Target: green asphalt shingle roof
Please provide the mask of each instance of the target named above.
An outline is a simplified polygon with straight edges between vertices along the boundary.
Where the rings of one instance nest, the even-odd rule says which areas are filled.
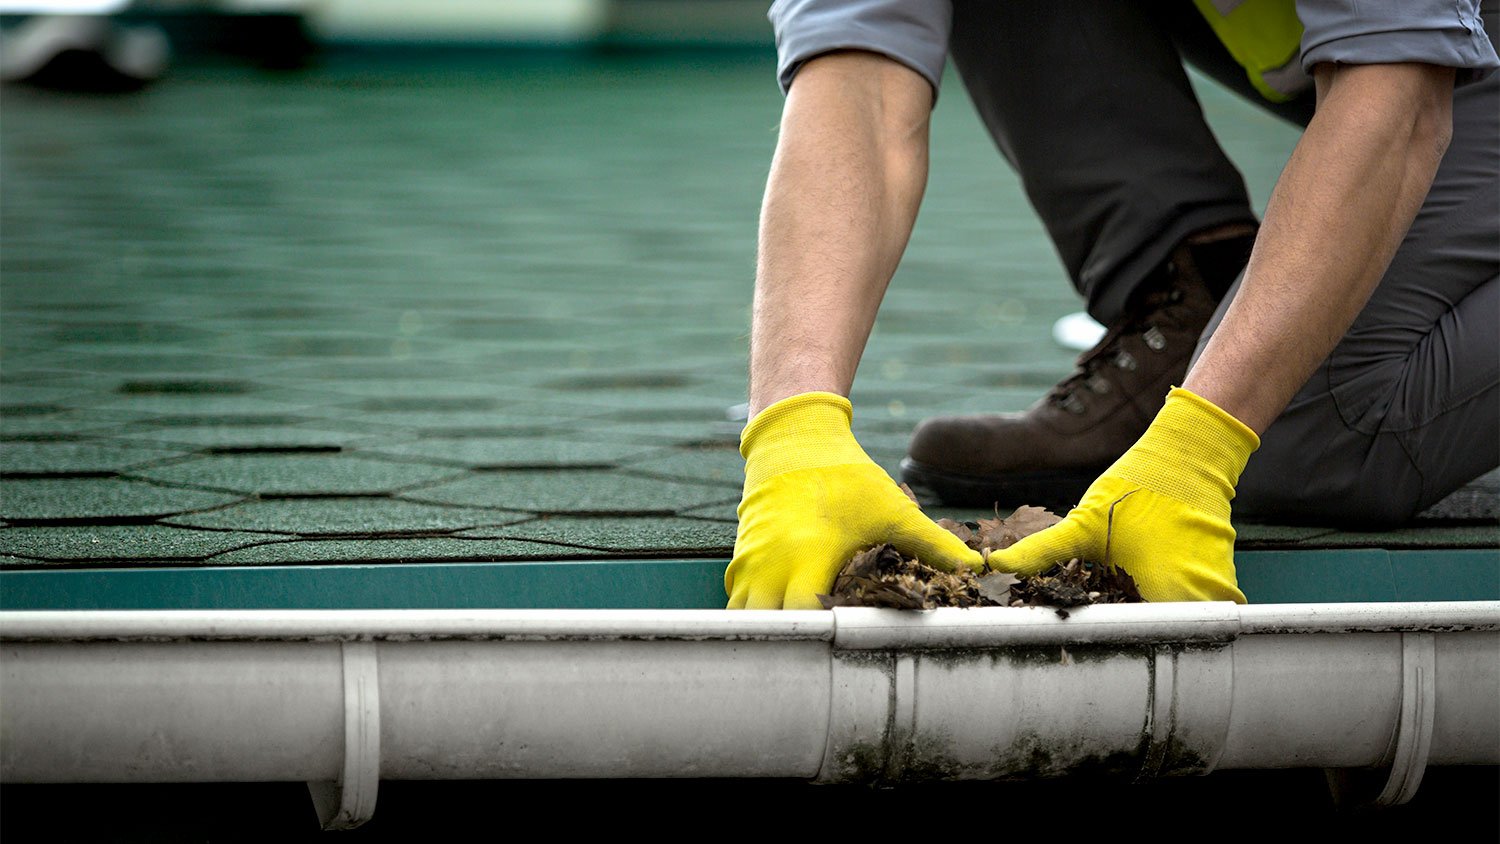
[[[703,63],[641,58],[520,62],[477,58],[423,72],[334,57],[320,69],[282,76],[184,65],[160,84],[132,97],[84,97],[7,88],[0,131],[0,520],[0,561],[7,567],[496,560],[729,555],[741,474],[730,407],[742,402],[756,216],[780,106],[768,55]],[[1051,322],[1078,307],[1043,231],[962,96],[948,96],[936,112],[928,202],[878,323],[854,393],[857,432],[876,461],[894,470],[913,424],[926,414],[1021,409],[1068,370],[1074,355],[1050,341]],[[1204,106],[1262,201],[1296,136],[1292,129],[1207,87]],[[1247,547],[1497,546],[1493,523],[1359,536],[1314,528],[1245,527]],[[1464,511],[1482,516],[1493,495]]]

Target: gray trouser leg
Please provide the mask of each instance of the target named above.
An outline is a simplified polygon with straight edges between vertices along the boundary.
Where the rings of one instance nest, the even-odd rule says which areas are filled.
[[[1255,222],[1242,176],[1223,153],[1206,124],[1184,70],[1169,16],[1196,15],[1190,4],[1139,3],[1104,0],[1058,4],[1050,0],[955,0],[950,54],[979,113],[1002,153],[1015,166],[1077,289],[1087,300],[1090,314],[1106,324],[1115,321],[1133,291],[1189,233],[1228,223]]]
[[[1333,352],[1267,432],[1241,479],[1234,507],[1238,515],[1390,526],[1407,519],[1470,480],[1500,464],[1500,76],[1455,91],[1453,138],[1427,199],[1371,300]],[[1204,336],[1213,333],[1232,295],[1231,291]]]
[[[1059,5],[1044,0],[955,0],[951,54],[981,117],[1022,181],[1092,315],[1106,323],[1113,321],[1129,296],[1186,234],[1218,224],[1254,221],[1242,180],[1209,132],[1180,63],[1183,55],[1241,94],[1248,88],[1189,4],[1100,0]],[[1236,514],[1388,525],[1401,521],[1500,463],[1500,74],[1455,92],[1455,135],[1428,198],[1374,296],[1338,347],[1269,430],[1240,481]],[[1291,121],[1306,122],[1308,102],[1266,107]],[[1494,38],[1494,12],[1487,8],[1486,21]]]

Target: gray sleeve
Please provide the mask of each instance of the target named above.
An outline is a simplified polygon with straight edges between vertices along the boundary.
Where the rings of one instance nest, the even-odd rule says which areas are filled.
[[[778,82],[785,93],[802,63],[821,54],[840,49],[857,49],[880,53],[902,63],[925,77],[937,93],[946,58],[952,15],[951,0],[775,0],[768,13],[774,29],[778,53]]]
[[[1313,65],[1324,62],[1367,64],[1418,62],[1456,68],[1460,82],[1472,81],[1500,66],[1500,61],[1480,19],[1479,0],[1297,0],[1296,7],[1304,28],[1301,50],[1302,67],[1311,75]]]

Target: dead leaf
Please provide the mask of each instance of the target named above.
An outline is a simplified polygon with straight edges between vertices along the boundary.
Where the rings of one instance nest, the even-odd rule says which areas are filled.
[[[1005,524],[1018,535],[1018,539],[1023,538],[1059,523],[1063,518],[1041,507],[1024,505],[1015,509],[1012,514],[1004,519]]]
[[[943,518],[936,521],[937,525],[952,533],[965,543],[970,544],[973,540],[975,536],[974,531],[965,524],[948,518]]]
[[[921,503],[912,489],[904,482],[899,484],[900,488],[905,495],[909,499],[914,503],[920,505]]]
[[[1043,508],[1023,505],[1019,507],[1009,516],[1004,518],[982,519],[975,523],[961,523],[948,519],[939,520],[939,524],[959,536],[972,548],[988,555],[990,551],[1008,548],[1023,538],[1060,522],[1061,517]]]
[[[1015,575],[1005,572],[992,572],[978,578],[980,594],[1000,606],[1010,605],[1011,597],[1011,587],[1020,581]]]

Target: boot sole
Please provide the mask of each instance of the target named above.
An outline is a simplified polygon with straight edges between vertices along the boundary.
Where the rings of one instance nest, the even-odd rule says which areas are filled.
[[[1087,468],[1039,470],[1009,473],[998,476],[971,475],[929,466],[907,457],[900,462],[902,480],[919,494],[928,493],[942,504],[950,506],[1012,508],[1023,505],[1040,506],[1061,514],[1075,506],[1089,486],[1110,464]]]

